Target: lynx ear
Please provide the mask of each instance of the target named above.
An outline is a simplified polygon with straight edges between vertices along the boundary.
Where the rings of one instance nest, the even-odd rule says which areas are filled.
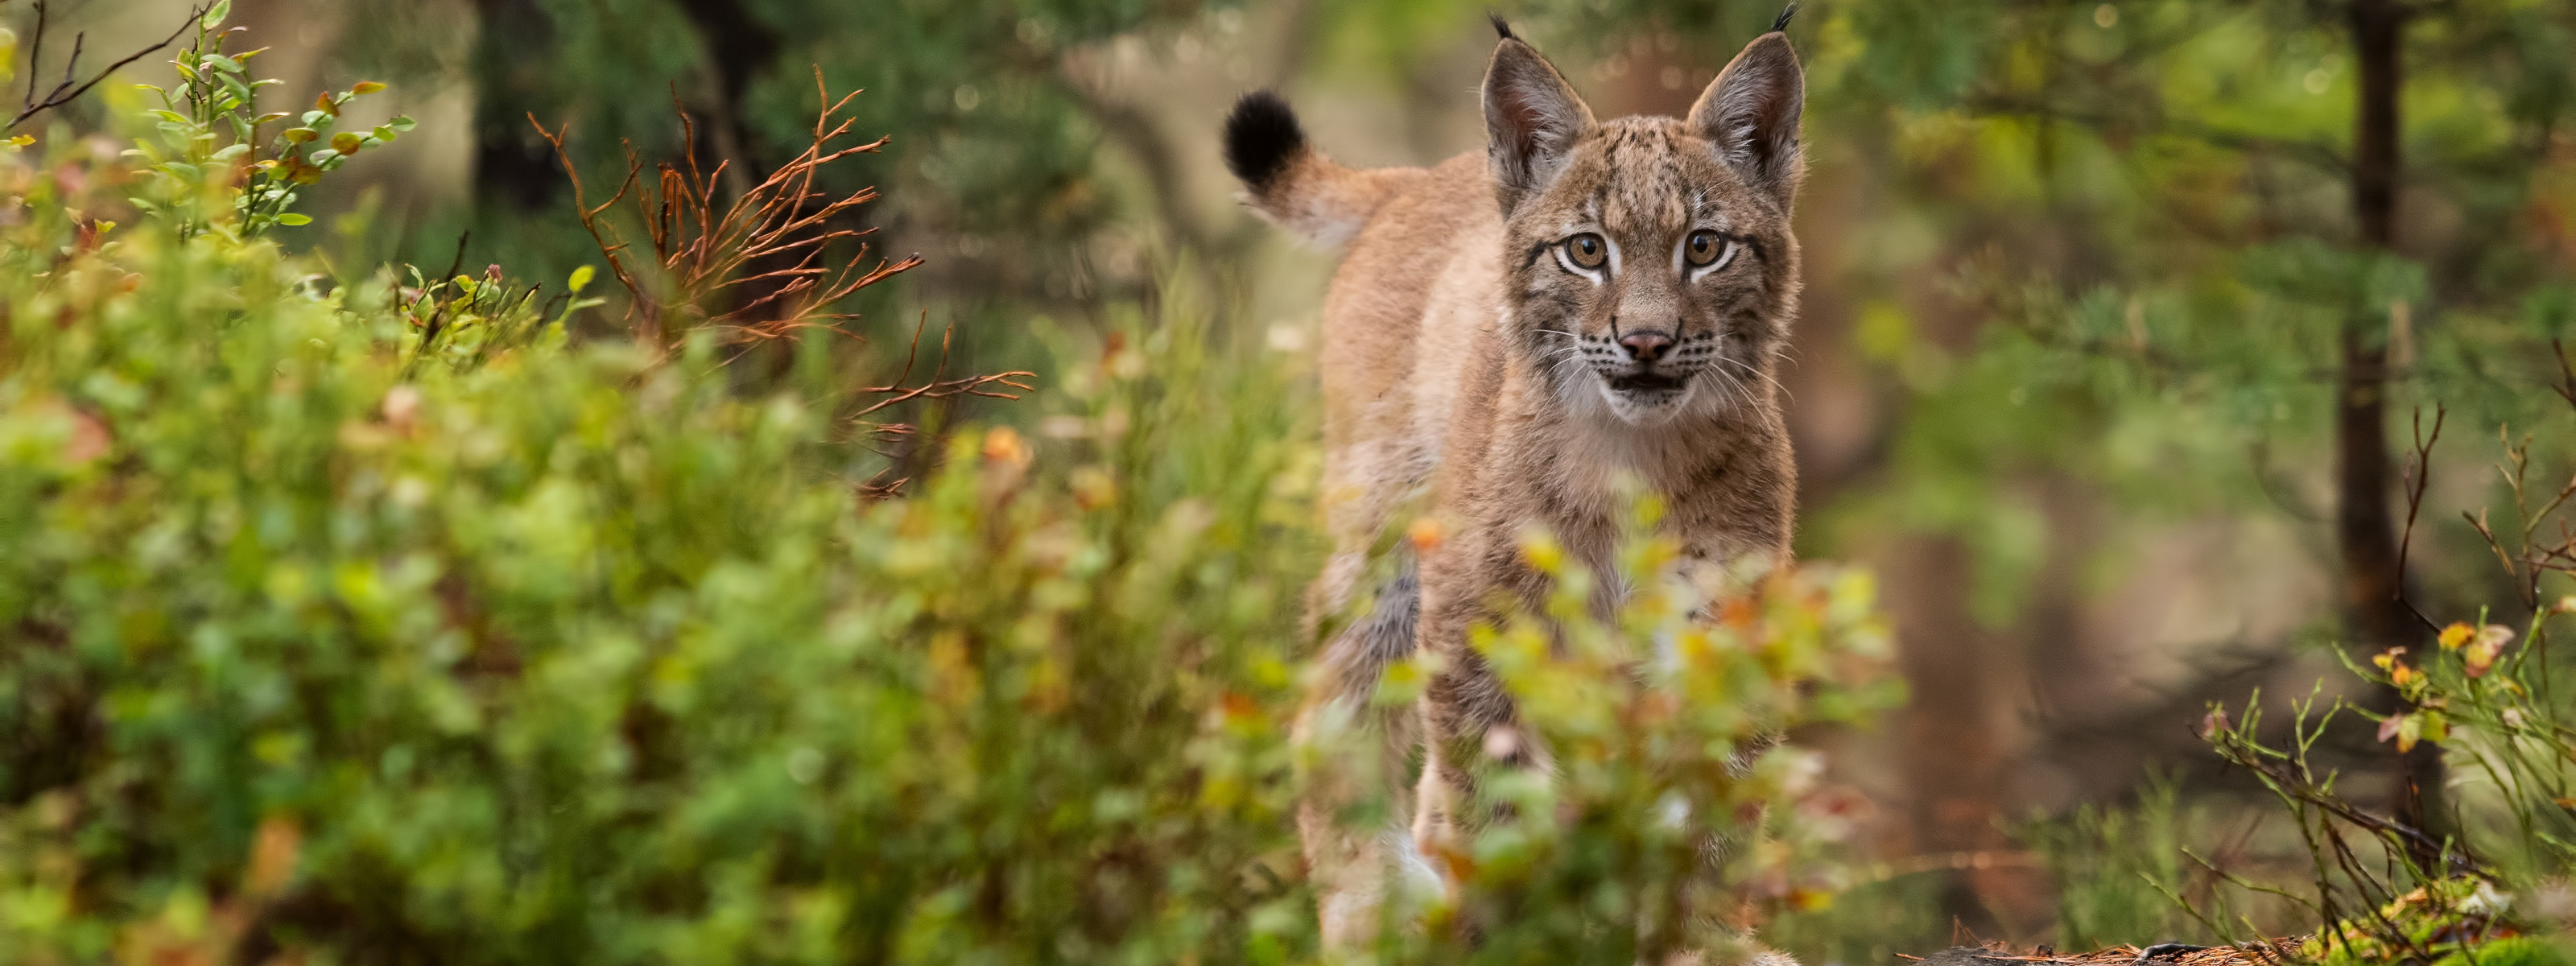
[[[1752,187],[1770,195],[1786,209],[1804,170],[1798,132],[1803,102],[1803,70],[1786,35],[1776,30],[1756,38],[1718,75],[1693,106],[1686,122],[1692,134],[1714,144],[1721,158]]]
[[[1596,124],[1590,109],[1551,64],[1526,43],[1505,32],[1494,53],[1481,92],[1489,139],[1489,162],[1498,186],[1498,197],[1506,216],[1528,195],[1545,187],[1560,173],[1576,141]]]

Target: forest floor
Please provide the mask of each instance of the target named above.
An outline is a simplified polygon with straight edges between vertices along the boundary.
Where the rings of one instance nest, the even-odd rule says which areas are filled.
[[[1979,947],[1955,947],[1927,957],[1903,957],[1906,961],[1928,966],[2025,966],[2029,964],[2064,964],[2068,966],[2114,966],[2118,964],[2152,964],[2156,966],[2269,966],[2275,959],[2263,950],[2228,946],[2168,948],[2158,945],[2156,957],[2145,957],[2142,948],[2130,945],[2112,946],[2090,952],[2060,955],[2044,945],[2031,952],[2018,952],[2000,943]],[[2299,939],[2275,940],[2274,946],[2296,949]]]

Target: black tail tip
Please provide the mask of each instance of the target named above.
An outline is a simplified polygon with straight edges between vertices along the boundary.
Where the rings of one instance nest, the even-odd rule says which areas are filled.
[[[1269,90],[1258,90],[1242,95],[1232,110],[1224,127],[1224,152],[1227,168],[1257,194],[1266,190],[1306,146],[1304,133],[1288,103]]]
[[[1506,40],[1517,39],[1506,19],[1500,13],[1488,10],[1488,17],[1491,24],[1497,32],[1500,39]]]
[[[1784,32],[1799,9],[1798,3],[1790,2],[1784,8],[1771,27],[1769,32]]]

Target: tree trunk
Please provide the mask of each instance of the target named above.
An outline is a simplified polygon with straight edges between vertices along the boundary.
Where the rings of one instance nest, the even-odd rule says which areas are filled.
[[[1995,632],[1979,626],[1968,612],[1969,574],[1974,570],[1966,545],[1955,537],[1913,536],[1897,542],[1879,571],[1887,577],[1886,606],[1899,631],[1899,657],[1911,698],[1903,715],[1900,745],[1915,853],[1930,856],[2000,850],[2010,845],[1996,824],[2007,779],[2005,736],[1999,733],[1996,703],[2004,647]],[[2006,926],[1970,868],[1942,872],[1936,912],[1956,924],[1961,945],[2006,934]]]
[[[557,38],[552,22],[534,0],[474,0],[480,30],[472,59],[475,88],[473,131],[475,142],[471,189],[479,202],[496,211],[551,211],[566,182],[550,146],[534,133],[527,116],[534,113],[551,125],[561,123],[559,103],[542,69]]]
[[[2342,367],[2337,410],[2337,530],[2351,643],[2366,652],[2377,652],[2407,642],[2413,620],[2399,598],[2403,582],[2391,505],[2385,407],[2388,384],[2386,306],[2359,306],[2347,317],[2341,336]],[[2394,0],[2353,0],[2348,12],[2360,71],[2352,181],[2354,212],[2365,248],[2382,253],[2393,247],[2400,167],[2399,97],[2402,83],[2400,37],[2407,12]],[[2438,748],[2425,741],[2400,757],[2389,809],[2401,822],[2430,831],[2441,815],[2442,764]],[[2433,855],[2414,857],[2428,869]]]

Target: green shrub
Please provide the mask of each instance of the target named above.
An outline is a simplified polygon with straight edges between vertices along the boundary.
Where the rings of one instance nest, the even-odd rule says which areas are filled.
[[[1224,373],[1186,349],[1111,354],[1065,417],[1083,434],[1035,458],[1008,430],[960,437],[945,471],[899,502],[858,499],[834,427],[794,398],[733,393],[707,339],[665,362],[623,343],[526,344],[472,367],[425,366],[405,380],[408,317],[382,289],[314,293],[303,265],[266,245],[125,230],[104,246],[0,281],[10,325],[0,364],[0,615],[0,731],[0,959],[86,961],[119,947],[300,943],[351,958],[575,961],[828,959],[855,952],[915,960],[1165,957],[1184,947],[1248,950],[1255,913],[1296,922],[1278,729],[1304,553],[1293,466],[1304,450],[1282,390],[1251,365]],[[77,229],[37,193],[10,251],[27,268]],[[1159,343],[1198,342],[1178,324]]]

